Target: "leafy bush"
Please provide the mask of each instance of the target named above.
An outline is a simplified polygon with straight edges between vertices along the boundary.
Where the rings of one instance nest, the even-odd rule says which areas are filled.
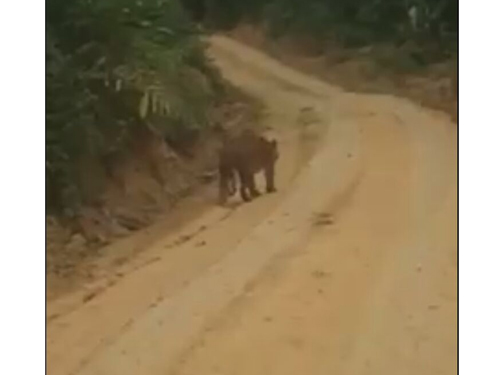
[[[327,42],[331,37],[347,46],[359,46],[380,42],[409,40],[434,41],[438,40],[442,47],[456,51],[458,0],[334,0],[252,0],[239,2],[228,0],[205,0],[206,9],[206,17],[210,23],[224,27],[233,26],[243,20],[264,23],[272,36],[288,35],[309,35],[318,40]],[[409,15],[412,6],[418,11],[417,27],[412,27]],[[185,6],[191,7],[194,0]]]
[[[133,129],[148,122],[159,127],[164,134],[176,127],[201,127],[206,125],[205,112],[220,88],[216,73],[205,58],[203,45],[194,27],[177,0],[47,0],[46,93],[46,158],[47,202],[50,207],[73,205],[80,199],[76,182],[76,162],[83,156],[101,157],[125,148]]]

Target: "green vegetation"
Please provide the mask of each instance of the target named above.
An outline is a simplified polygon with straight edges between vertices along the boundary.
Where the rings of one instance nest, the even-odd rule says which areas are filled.
[[[191,0],[187,6],[194,7],[193,3],[205,4],[207,24],[222,28],[230,28],[242,21],[263,24],[270,35],[276,37],[285,35],[302,37],[309,36],[316,42],[327,48],[332,43],[346,47],[360,47],[372,44],[389,42],[399,44],[410,41],[419,44],[423,49],[437,45],[439,52],[432,55],[435,59],[443,58],[456,53],[458,29],[458,0],[291,0],[251,0],[245,1],[215,0],[197,1]],[[416,12],[417,18],[412,22],[409,13],[412,6]]]
[[[323,50],[336,46],[357,48],[375,44],[412,45],[408,66],[416,62],[424,64],[456,56],[458,2],[454,0],[252,0],[245,1],[224,0],[46,0],[46,160],[47,202],[49,207],[58,209],[78,204],[82,200],[77,181],[79,160],[88,157],[103,160],[114,154],[126,152],[137,130],[146,127],[155,127],[171,143],[207,125],[209,109],[220,96],[223,86],[216,72],[205,58],[204,48],[194,22],[202,22],[211,29],[228,29],[243,21],[262,25],[270,36],[308,37]],[[412,23],[408,10],[412,7],[417,10],[417,20]]]
[[[177,0],[47,0],[46,51],[46,174],[48,207],[58,209],[77,204],[82,199],[76,183],[79,159],[89,156],[100,160],[126,149],[136,130],[145,126],[155,126],[164,136],[207,126],[206,113],[212,102],[217,99],[221,86],[216,72],[205,59],[204,49],[196,29]]]

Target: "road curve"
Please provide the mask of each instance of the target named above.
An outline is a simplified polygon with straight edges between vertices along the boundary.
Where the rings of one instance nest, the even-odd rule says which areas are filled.
[[[47,372],[52,375],[259,374],[454,374],[457,369],[457,287],[456,283],[457,251],[457,138],[455,125],[444,115],[395,97],[349,93],[286,67],[259,52],[226,38],[217,36],[210,39],[210,53],[226,78],[244,90],[262,100],[267,109],[266,124],[279,142],[281,154],[278,166],[278,193],[235,208],[213,207],[193,222],[144,250],[153,260],[127,274],[93,299],[48,323]],[[195,230],[198,234],[176,246],[167,246],[173,238]]]

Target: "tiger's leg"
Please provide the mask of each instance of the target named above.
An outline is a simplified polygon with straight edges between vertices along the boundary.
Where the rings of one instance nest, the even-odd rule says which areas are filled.
[[[225,168],[221,167],[219,169],[219,202],[222,206],[227,200],[228,196],[228,176],[227,171]]]
[[[248,180],[250,192],[253,198],[257,197],[261,195],[259,191],[257,190],[255,182],[255,178],[254,173],[249,173]]]
[[[237,179],[236,172],[233,170],[231,170],[231,172],[229,176],[228,187],[228,192],[229,196],[233,196],[235,194],[236,190],[236,177]]]
[[[266,189],[267,193],[272,193],[277,191],[275,185],[274,181],[275,173],[274,168],[274,164],[265,168]]]
[[[240,180],[240,194],[242,199],[246,202],[250,201],[251,200],[251,196],[247,193],[247,189],[249,189],[249,175],[248,171],[244,168],[238,168],[238,173]]]

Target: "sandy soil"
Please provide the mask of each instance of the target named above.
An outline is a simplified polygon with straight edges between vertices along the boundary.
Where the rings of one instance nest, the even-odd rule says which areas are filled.
[[[222,37],[212,37],[210,51],[225,77],[252,95],[260,97],[267,106],[266,124],[281,146],[277,180],[278,192],[243,205],[236,199],[226,208],[211,206],[176,229],[144,242],[140,258],[96,292],[81,291],[48,304],[47,349],[48,373],[52,375],[235,374],[456,374],[457,348],[457,260],[456,223],[457,219],[456,128],[445,115],[424,109],[406,100],[387,96],[349,94],[289,68],[248,47]]]
[[[457,61],[449,60],[424,66],[417,67],[410,63],[409,54],[415,47],[410,43],[397,47],[393,45],[378,45],[356,49],[346,49],[339,45],[330,45],[323,49],[319,47],[314,39],[295,36],[284,36],[270,39],[262,26],[247,24],[240,24],[234,29],[228,32],[227,35],[252,47],[261,50],[290,67],[317,77],[333,85],[339,86],[351,92],[364,93],[390,94],[395,96],[407,98],[426,107],[443,111],[451,115],[453,121],[457,123]]]

